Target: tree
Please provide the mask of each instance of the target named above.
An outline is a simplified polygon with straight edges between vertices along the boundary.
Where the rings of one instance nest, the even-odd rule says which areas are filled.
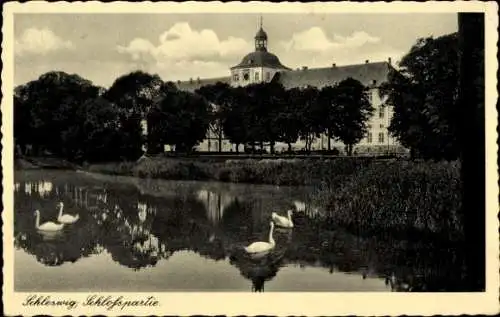
[[[28,145],[33,144],[33,120],[31,114],[31,110],[30,103],[28,103],[26,98],[27,96],[25,93],[24,97],[22,94],[25,90],[24,86],[22,85],[17,87],[14,92],[14,125],[13,123],[14,130],[14,141],[17,148],[18,145],[22,155],[23,154],[27,154],[27,149]],[[16,150],[16,154],[18,153]]]
[[[208,130],[210,121],[210,106],[202,96],[188,92],[182,91],[174,91],[164,96],[160,102],[158,110],[158,123],[154,128],[159,130],[159,134],[163,143],[166,144],[175,145],[176,152],[191,152],[193,147],[204,139]]]
[[[263,142],[270,142],[271,153],[274,153],[274,145],[280,136],[280,131],[277,123],[277,119],[279,115],[286,103],[285,92],[284,87],[279,83],[271,82],[273,83],[262,83],[250,85],[245,87],[248,97],[247,118],[249,123],[248,127],[250,140],[260,143],[262,148]]]
[[[86,101],[77,111],[77,115],[80,119],[80,123],[77,126],[79,130],[75,139],[78,139],[78,153],[77,158],[91,162],[100,162],[118,160],[123,154],[122,146],[127,143],[120,132],[120,123],[116,107],[103,97],[99,97]]]
[[[308,87],[303,89],[297,88],[292,89],[290,93],[291,93],[290,101],[296,105],[291,106],[295,109],[303,109],[299,112],[301,115],[301,121],[299,133],[300,138],[305,141],[305,150],[310,152],[313,139],[320,136],[320,134],[324,131],[322,123],[323,123],[325,113],[318,100],[319,92],[316,87]]]
[[[38,79],[16,88],[14,99],[15,108],[14,113],[16,126],[15,132],[22,142],[33,144],[35,152],[48,151],[55,155],[70,159],[74,158],[74,140],[72,132],[79,121],[76,111],[82,104],[99,96],[102,89],[94,85],[89,81],[77,75],[72,75],[62,72],[49,72],[42,75]],[[29,123],[21,123],[22,120],[29,120]]]
[[[249,138],[248,125],[248,119],[246,115],[248,108],[249,99],[244,88],[240,87],[230,89],[227,103],[222,104],[220,110],[223,131],[225,135],[232,143],[236,144],[236,152],[239,153],[239,145],[248,142]]]
[[[211,119],[210,130],[218,136],[218,152],[222,152],[222,145],[223,127],[224,113],[223,109],[227,109],[231,99],[231,95],[232,89],[228,84],[220,82],[215,83],[217,84],[210,85],[206,85],[196,90],[196,93],[205,97],[208,102],[212,104],[212,110],[210,114]]]
[[[334,86],[333,110],[331,110],[330,118],[336,118],[336,122],[329,123],[333,129],[333,135],[339,140],[343,142],[346,147],[346,151],[348,155],[352,155],[353,146],[361,140],[367,132],[367,127],[366,123],[371,116],[374,110],[366,94],[366,87],[356,80],[352,78],[347,78]]]
[[[385,104],[393,107],[394,113],[389,129],[390,133],[396,137],[402,145],[410,148],[412,154],[428,158],[443,158],[452,159],[458,157],[459,151],[459,142],[457,142],[457,125],[458,119],[456,110],[458,91],[458,45],[457,34],[453,33],[435,39],[431,37],[419,39],[409,52],[401,59],[399,71],[394,70],[390,72],[388,82],[382,85],[380,91],[380,95],[387,98]]]
[[[167,82],[162,85],[160,91],[153,100],[152,105],[148,112],[146,116],[147,124],[147,152],[151,154],[156,154],[164,152],[163,131],[163,123],[164,117],[161,110],[161,104],[163,99],[172,94],[175,95],[178,91],[177,87],[171,82]]]
[[[323,118],[325,119],[322,124],[325,132],[326,131],[328,138],[327,148],[329,152],[331,149],[331,140],[334,136],[334,131],[338,130],[339,127],[337,125],[339,121],[339,116],[338,109],[335,105],[334,101],[336,97],[337,91],[333,86],[325,86],[320,90],[318,101],[323,113],[325,114]]]
[[[111,102],[119,107],[119,114],[122,132],[128,141],[125,156],[129,159],[137,159],[142,153],[142,147],[146,140],[143,135],[141,121],[146,119],[150,110],[160,98],[164,83],[158,75],[153,75],[140,71],[135,71],[123,76],[119,77],[105,93],[104,97]]]
[[[292,148],[291,143],[295,143],[299,137],[299,133],[303,130],[302,123],[303,125],[303,105],[297,101],[301,98],[301,92],[299,88],[294,88],[286,91],[286,104],[281,110],[278,115],[277,120],[277,125],[279,129],[280,133],[280,141],[287,143],[288,147],[288,151],[291,152]]]

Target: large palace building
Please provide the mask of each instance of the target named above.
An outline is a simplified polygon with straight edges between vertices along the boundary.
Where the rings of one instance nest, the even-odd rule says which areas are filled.
[[[218,82],[226,83],[234,87],[247,85],[255,83],[269,82],[274,79],[279,80],[286,89],[313,86],[318,88],[333,85],[349,77],[356,79],[369,88],[369,98],[375,110],[373,115],[368,124],[368,134],[353,148],[356,153],[384,153],[400,150],[400,146],[388,133],[388,128],[392,115],[392,107],[381,107],[382,101],[379,96],[378,91],[379,85],[387,80],[388,73],[392,66],[390,57],[387,61],[377,62],[371,62],[367,60],[360,64],[339,66],[332,64],[327,67],[319,68],[312,68],[304,67],[293,69],[282,64],[277,56],[267,50],[268,36],[261,25],[255,37],[255,51],[249,53],[242,58],[241,62],[230,68],[230,76],[217,78],[203,79],[191,79],[187,81],[180,81],[176,82],[178,89],[192,92],[205,85],[214,84]],[[197,151],[219,151],[219,142],[221,142],[220,148],[224,152],[231,152],[236,151],[236,146],[227,139],[223,137],[221,141],[212,128],[208,133],[207,138],[197,146]],[[325,134],[313,141],[312,150],[320,150],[327,149],[328,138]],[[331,139],[331,147],[344,152],[343,144]],[[274,147],[277,152],[287,149],[286,144],[278,142]],[[298,140],[293,146],[294,150],[298,150],[304,148],[304,141]],[[244,150],[244,146],[240,144],[240,151]]]

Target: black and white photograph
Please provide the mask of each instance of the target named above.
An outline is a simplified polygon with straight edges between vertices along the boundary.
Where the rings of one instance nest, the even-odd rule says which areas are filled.
[[[6,314],[103,315],[201,314],[284,315],[494,314],[499,312],[499,271],[497,130],[497,5],[492,2],[429,2],[417,3],[279,3],[69,3],[4,3],[2,58],[2,126],[4,305],[11,299]]]

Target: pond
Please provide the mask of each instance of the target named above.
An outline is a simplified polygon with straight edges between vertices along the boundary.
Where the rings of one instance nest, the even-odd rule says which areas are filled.
[[[455,290],[460,264],[460,252],[452,247],[421,241],[411,241],[358,236],[341,229],[325,225],[320,216],[323,207],[311,204],[314,189],[307,187],[287,187],[201,182],[151,180],[68,171],[33,170],[15,172],[14,240],[15,244],[14,286],[16,291],[62,292],[67,291],[137,292],[144,291],[328,291]],[[272,233],[276,244],[274,249],[259,256],[249,256],[242,248],[255,241],[267,241],[270,233],[271,212],[277,212],[283,216],[289,208],[295,208],[292,218],[295,225],[293,229],[275,228]],[[58,221],[59,202],[63,202],[63,214],[78,215],[79,220],[55,232],[42,232],[36,228],[35,210],[39,210],[41,223]]]

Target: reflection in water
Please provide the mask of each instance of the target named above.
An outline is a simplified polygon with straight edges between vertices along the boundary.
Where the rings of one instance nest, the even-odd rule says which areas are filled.
[[[251,283],[251,290],[261,292],[269,281],[276,281],[280,285],[291,279],[297,282],[282,287],[282,291],[294,287],[305,290],[314,288],[314,283],[325,283],[335,290],[335,283],[327,281],[333,278],[348,279],[339,272],[349,272],[359,275],[359,281],[370,280],[395,291],[448,290],[461,287],[452,283],[460,273],[461,257],[456,249],[426,241],[414,242],[389,241],[355,236],[336,228],[331,228],[319,220],[320,206],[308,205],[308,188],[284,188],[191,182],[139,181],[133,178],[123,178],[83,173],[30,171],[16,174],[14,231],[16,248],[32,256],[39,263],[46,267],[76,265],[83,258],[101,259],[108,254],[112,261],[120,266],[154,275],[169,269],[169,260],[175,252],[190,251],[198,255],[197,262],[191,257],[173,272],[180,275],[185,271],[198,276],[199,289],[212,289],[217,271],[206,271],[205,261],[216,261],[218,270],[229,271],[229,267],[237,268],[241,277]],[[274,238],[276,242],[275,248],[259,257],[247,255],[242,248],[254,241],[267,241],[272,211],[283,213],[294,207],[293,220],[295,226],[294,230],[276,228]],[[80,221],[66,226],[58,234],[44,234],[36,231],[33,210],[41,209],[41,222],[55,221],[58,211],[56,207],[62,201],[68,214],[80,214]],[[279,279],[280,271],[286,268],[285,272],[298,267],[293,276],[285,275]],[[105,274],[115,269],[106,264],[98,274]],[[364,290],[364,283],[353,290]],[[224,275],[216,283],[224,284]],[[30,285],[38,285],[35,278]],[[67,275],[65,279],[76,278]]]
[[[264,286],[265,282],[271,280],[277,275],[278,271],[283,265],[284,258],[292,237],[291,231],[289,231],[284,234],[277,233],[276,237],[276,247],[270,251],[257,256],[253,254],[249,254],[236,249],[230,257],[230,263],[236,266],[240,271],[241,275],[252,282],[252,286],[251,290],[254,292],[264,292]]]
[[[207,219],[214,224],[218,224],[224,215],[224,211],[228,205],[234,201],[235,197],[225,192],[214,192],[203,189],[198,191],[197,198],[202,201],[207,211]]]

